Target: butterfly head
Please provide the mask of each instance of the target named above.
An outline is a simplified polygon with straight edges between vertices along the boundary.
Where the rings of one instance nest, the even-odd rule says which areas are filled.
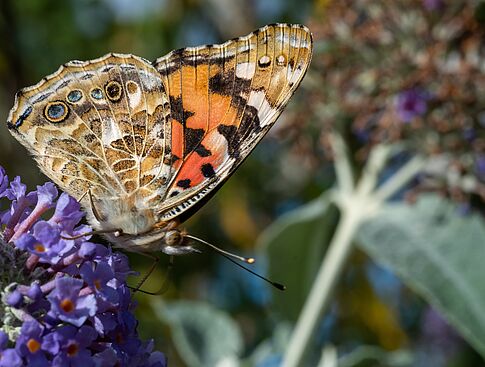
[[[169,255],[182,255],[197,252],[201,252],[189,244],[190,240],[185,231],[177,228],[178,224],[176,221],[158,223],[146,232],[138,233],[128,233],[120,228],[115,228],[111,230],[104,229],[100,230],[106,238],[106,239],[117,247],[122,248],[128,251],[139,252],[163,252]]]
[[[173,229],[166,232],[165,233],[165,238],[164,236],[165,243],[169,246],[177,246],[182,245],[183,241],[184,241],[184,237],[182,233],[179,229]]]

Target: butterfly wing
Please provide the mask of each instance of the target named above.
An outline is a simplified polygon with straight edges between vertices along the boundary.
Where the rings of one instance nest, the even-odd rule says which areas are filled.
[[[159,207],[160,218],[165,221],[180,216],[204,198],[233,172],[271,127],[300,83],[310,63],[312,51],[312,41],[310,32],[306,27],[299,25],[276,24],[261,28],[247,36],[229,41],[224,44],[183,49],[175,51],[155,61],[154,66],[160,73],[170,102],[171,146],[174,175],[170,178],[165,196]]]
[[[122,227],[126,233],[138,233],[151,228],[152,223],[168,221],[186,212],[210,193],[233,172],[270,128],[303,78],[311,59],[312,43],[310,32],[304,26],[278,24],[264,27],[246,36],[218,45],[181,49],[151,63],[132,55],[110,54],[96,60],[68,63],[36,85],[19,91],[8,119],[8,126],[14,136],[31,152],[43,171],[66,192],[79,199],[89,190],[100,204],[110,215],[105,222],[120,228],[113,221],[123,214],[125,219]],[[133,210],[138,213],[134,218],[129,213]],[[90,207],[85,197],[85,206]]]
[[[15,104],[9,115],[8,126],[12,133],[33,155],[43,172],[64,190],[78,199],[90,191],[96,199],[116,201],[128,197],[136,191],[149,203],[158,203],[165,194],[167,186],[167,178],[174,175],[175,171],[169,163],[171,159],[170,146],[171,134],[167,120],[170,110],[168,98],[160,75],[149,62],[132,55],[110,54],[98,59],[85,62],[76,61],[68,63],[33,87],[25,88],[17,94]]]

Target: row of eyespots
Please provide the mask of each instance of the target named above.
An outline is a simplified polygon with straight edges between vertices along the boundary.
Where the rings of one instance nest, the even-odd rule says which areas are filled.
[[[271,63],[271,57],[267,55],[264,55],[260,57],[258,61],[258,65],[261,67],[266,67],[270,65]],[[284,54],[280,54],[276,59],[276,64],[279,66],[285,66],[286,64],[286,57]]]
[[[57,123],[64,121],[69,116],[69,106],[63,101],[57,101],[49,102],[44,109],[44,115],[50,122]],[[113,102],[117,102],[121,99],[123,91],[121,84],[116,81],[110,81],[104,86],[104,91],[108,99]],[[71,104],[75,104],[82,100],[83,96],[83,92],[77,89],[69,92],[66,98],[67,102]],[[104,98],[104,94],[102,89],[98,87],[94,87],[90,92],[91,99],[100,100]]]

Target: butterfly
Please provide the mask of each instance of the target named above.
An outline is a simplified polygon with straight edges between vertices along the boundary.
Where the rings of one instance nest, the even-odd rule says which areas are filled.
[[[34,86],[23,89],[17,93],[14,106],[9,114],[7,125],[12,134],[33,156],[42,171],[63,190],[78,200],[86,211],[89,224],[116,246],[129,251],[144,253],[160,251],[173,256],[196,251],[185,232],[179,229],[180,224],[197,211],[236,169],[273,125],[304,76],[312,57],[312,37],[308,29],[301,25],[276,24],[266,26],[247,35],[218,45],[207,45],[176,50],[152,62],[130,54],[109,54],[94,60],[69,62]]]

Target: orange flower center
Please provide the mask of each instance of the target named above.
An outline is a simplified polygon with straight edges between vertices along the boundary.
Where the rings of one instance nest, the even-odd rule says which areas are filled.
[[[38,252],[42,252],[41,253],[45,252],[45,247],[40,243],[36,243],[34,246],[34,250]]]
[[[75,307],[74,308],[74,304],[70,299],[66,298],[61,301],[60,306],[63,311],[67,313],[69,313],[73,311]]]
[[[99,290],[101,289],[101,282],[99,280],[95,280],[94,283],[96,289]]]
[[[79,349],[78,344],[74,343],[68,346],[66,351],[68,355],[69,356],[71,357],[76,355],[78,353]]]
[[[31,353],[35,353],[39,350],[41,345],[40,344],[38,341],[32,338],[28,340],[26,344],[27,344],[27,347],[30,352]]]
[[[117,344],[122,344],[124,340],[123,335],[121,332],[118,332],[116,335],[115,339]]]

